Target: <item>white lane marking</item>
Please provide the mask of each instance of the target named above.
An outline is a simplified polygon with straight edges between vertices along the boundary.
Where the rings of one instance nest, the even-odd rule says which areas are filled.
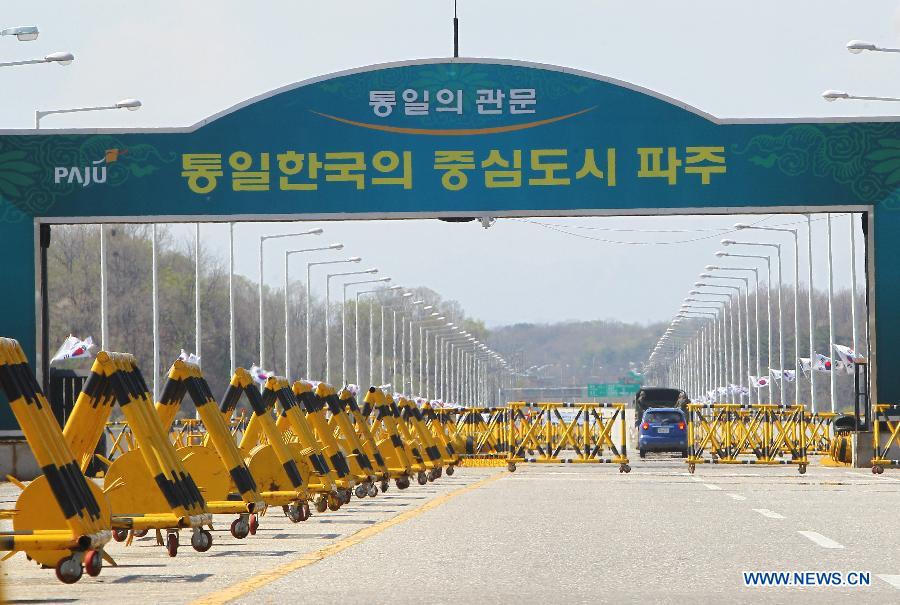
[[[716,485],[710,484],[704,484],[706,483],[703,484],[707,489],[712,490],[721,490],[722,488]]]
[[[760,514],[765,517],[773,519],[784,519],[785,517],[778,513],[768,509],[752,509]]]
[[[742,495],[733,493],[728,493],[727,495],[733,499],[735,500],[742,501],[746,500],[746,497]]]
[[[895,588],[900,589],[900,575],[891,575],[881,574],[876,576],[889,584]]]
[[[798,533],[815,543],[825,548],[836,549],[842,549],[845,547],[837,542],[817,532],[809,531],[798,531]]]

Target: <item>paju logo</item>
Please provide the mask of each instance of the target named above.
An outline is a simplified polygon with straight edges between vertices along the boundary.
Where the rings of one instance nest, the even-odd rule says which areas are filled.
[[[121,149],[115,148],[106,150],[104,157],[98,160],[93,161],[91,165],[87,166],[56,166],[54,169],[54,181],[56,184],[65,183],[71,184],[76,183],[86,187],[92,183],[101,184],[106,182],[107,176],[107,165],[118,161],[119,157],[128,151],[125,149]]]

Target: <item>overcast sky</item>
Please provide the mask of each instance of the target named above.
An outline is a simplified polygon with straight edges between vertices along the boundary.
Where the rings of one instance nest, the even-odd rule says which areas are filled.
[[[5,1],[0,16],[0,27],[37,24],[42,34],[34,43],[0,38],[1,60],[36,58],[55,51],[72,51],[77,59],[71,66],[39,65],[2,69],[4,97],[0,128],[31,128],[35,110],[107,104],[126,97],[140,98],[145,106],[138,112],[115,111],[51,116],[43,121],[44,128],[186,126],[236,103],[286,84],[339,70],[388,61],[447,56],[452,52],[452,0],[382,0],[378,2],[110,2]],[[859,94],[900,95],[895,77],[900,57],[886,54],[850,55],[843,45],[855,37],[886,45],[900,45],[898,1],[763,0],[741,3],[714,1],[671,2],[460,0],[461,55],[517,59],[569,66],[624,80],[667,94],[719,117],[787,117],[890,114],[900,108],[888,103],[824,102],[819,93],[832,87]],[[358,255],[402,285],[426,285],[462,303],[470,314],[493,325],[524,321],[608,318],[648,322],[670,318],[703,266],[713,261],[722,230],[743,217],[566,219],[539,220],[587,237],[619,241],[699,241],[672,245],[612,244],[555,231],[532,222],[506,219],[485,230],[476,224],[449,225],[431,221],[397,221],[383,224],[329,223],[319,241],[342,241],[347,255]],[[294,231],[295,225],[238,225],[238,271],[256,279],[259,234]],[[839,287],[848,285],[847,217],[835,220]],[[282,280],[283,250],[304,245],[301,240],[270,243],[266,258],[272,285]],[[203,227],[204,244],[224,255],[226,226]],[[684,233],[609,232],[596,229],[690,229]],[[410,247],[402,253],[377,243],[407,237]],[[766,218],[765,224],[797,222],[796,216]],[[189,230],[181,226],[175,232],[187,239]],[[816,232],[824,232],[824,221],[817,221]]]

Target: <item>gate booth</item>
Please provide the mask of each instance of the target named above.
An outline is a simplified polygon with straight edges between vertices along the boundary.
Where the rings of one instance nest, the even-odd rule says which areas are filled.
[[[900,291],[900,269],[894,261],[900,241],[892,235],[900,231],[900,124],[894,119],[720,119],[678,101],[622,81],[565,68],[503,60],[462,58],[425,60],[367,67],[316,78],[263,94],[188,127],[135,130],[21,130],[0,132],[0,254],[5,291],[0,306],[0,335],[18,339],[46,385],[49,359],[46,253],[55,224],[76,223],[319,220],[394,218],[449,218],[807,212],[860,212],[866,247],[871,401],[900,402],[900,373],[876,371],[900,365]],[[13,439],[21,434],[6,404],[0,407],[0,436]]]

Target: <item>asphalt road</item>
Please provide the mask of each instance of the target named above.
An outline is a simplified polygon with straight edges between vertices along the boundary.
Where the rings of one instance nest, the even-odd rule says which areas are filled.
[[[148,538],[129,548],[114,544],[109,550],[122,566],[105,569],[99,579],[85,578],[75,586],[61,586],[50,571],[36,569],[19,556],[3,565],[11,602],[69,602],[112,603],[134,601],[185,603],[206,597],[206,602],[274,603],[296,598],[319,603],[573,603],[637,602],[662,603],[759,602],[769,603],[900,602],[900,539],[894,519],[900,507],[900,473],[875,476],[859,469],[811,467],[803,477],[792,467],[700,466],[692,477],[681,460],[658,457],[632,461],[633,472],[622,476],[614,466],[522,465],[514,475],[499,469],[464,468],[434,484],[354,502],[337,513],[328,513],[293,526],[277,510],[264,519],[260,535],[240,542],[228,536],[225,523],[218,523],[213,549],[204,556],[184,548],[173,562]],[[861,571],[870,573],[870,587],[745,587],[743,571]],[[3,486],[0,496],[13,493]]]

